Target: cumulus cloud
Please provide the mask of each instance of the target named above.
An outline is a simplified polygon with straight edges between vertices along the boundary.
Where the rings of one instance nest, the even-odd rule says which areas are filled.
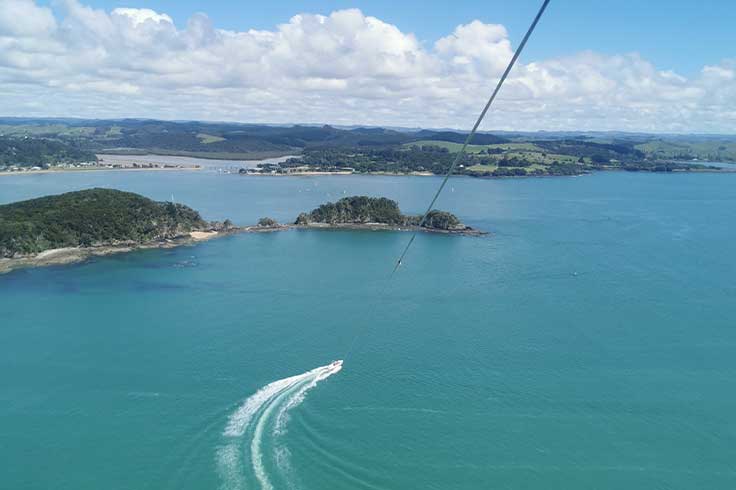
[[[414,35],[356,9],[340,10],[327,15],[299,14],[271,30],[231,31],[217,28],[205,14],[194,14],[184,26],[177,26],[169,15],[148,9],[117,8],[109,12],[92,8],[75,0],[58,0],[52,9],[28,0],[1,0],[0,5],[0,101],[3,115],[40,115],[94,117],[146,117],[286,123],[305,122],[468,128],[515,49],[504,26],[473,21],[456,27],[453,32],[433,43],[421,43]],[[616,55],[582,52],[566,57],[518,63],[484,128],[524,130],[548,129],[736,132],[736,64],[732,59],[705,68],[691,79],[669,70],[661,70],[635,53]]]
[[[157,24],[163,22],[173,24],[171,17],[165,14],[160,14],[150,9],[142,8],[144,9],[128,8],[117,8],[112,11],[112,15],[126,17],[133,23],[134,27],[138,27],[139,25],[149,21]]]
[[[22,37],[31,36],[35,36],[39,32],[56,30],[56,21],[50,9],[39,7],[32,1],[24,0],[4,0],[0,8],[0,36]]]

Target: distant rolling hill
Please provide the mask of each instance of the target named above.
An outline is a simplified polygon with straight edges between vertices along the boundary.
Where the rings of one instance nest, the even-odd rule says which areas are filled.
[[[276,125],[186,121],[166,121],[139,119],[99,120],[69,119],[0,118],[0,167],[10,164],[33,165],[87,159],[94,153],[112,153],[180,155],[210,158],[253,159],[287,155],[304,155],[304,164],[325,166],[340,165],[356,168],[404,171],[408,169],[435,172],[447,167],[447,156],[435,151],[433,146],[454,153],[467,138],[466,132],[445,130],[405,130],[374,127],[337,127],[326,125]],[[712,135],[654,135],[614,132],[548,132],[524,133],[500,132],[496,134],[484,132],[475,135],[469,152],[480,155],[465,165],[483,173],[505,174],[510,167],[514,175],[525,173],[547,174],[550,166],[563,174],[578,172],[571,165],[626,167],[632,169],[664,168],[658,163],[680,161],[736,161],[736,137]],[[408,151],[413,146],[425,147],[424,154],[406,155],[398,152]],[[366,163],[387,159],[392,159],[378,166]],[[18,152],[37,157],[20,159]]]
[[[392,129],[359,127],[347,129],[336,128],[328,125],[320,126],[298,125],[284,126],[178,121],[164,121],[131,119],[111,120],[0,118],[0,135],[9,138],[32,138],[69,146],[86,152],[109,153],[149,153],[240,158],[262,157],[295,154],[309,148],[388,147],[422,140],[456,142],[463,142],[467,134],[459,132],[422,130],[418,131],[400,131]],[[509,140],[488,134],[478,134],[475,139],[478,144],[502,143]]]

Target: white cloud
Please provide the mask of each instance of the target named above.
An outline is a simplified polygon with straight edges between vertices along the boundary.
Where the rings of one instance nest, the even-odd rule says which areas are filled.
[[[39,32],[53,32],[56,28],[56,21],[50,9],[37,6],[33,0],[4,0],[0,6],[0,36],[13,36],[17,37],[34,36]]]
[[[436,42],[435,47],[438,54],[448,59],[453,70],[460,69],[466,69],[473,73],[483,77],[489,77],[500,76],[513,55],[513,51],[505,27],[501,25],[484,24],[476,20],[466,25],[458,26],[452,35],[442,38]]]
[[[171,17],[165,14],[160,14],[150,9],[142,8],[144,9],[128,8],[117,8],[112,11],[112,16],[125,17],[136,27],[149,21],[158,24],[163,22],[167,22],[173,24]]]
[[[146,117],[233,120],[256,122],[306,122],[444,127],[469,127],[514,51],[504,26],[473,21],[455,28],[452,33],[429,45],[385,22],[354,9],[336,11],[327,16],[300,13],[272,30],[229,31],[216,28],[205,14],[195,14],[184,27],[177,27],[168,15],[148,9],[119,8],[109,12],[88,7],[75,0],[59,0],[53,10],[35,4],[33,0],[1,0],[0,5],[0,104],[2,115],[42,115],[96,117]],[[568,57],[518,62],[484,128],[502,129],[609,129],[663,131],[736,131],[736,63],[732,60],[704,67],[695,77],[686,78],[670,70],[661,70],[635,53],[615,55],[581,52]]]

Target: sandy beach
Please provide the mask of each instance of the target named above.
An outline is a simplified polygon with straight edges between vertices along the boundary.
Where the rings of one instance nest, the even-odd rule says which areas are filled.
[[[202,231],[195,231],[190,233],[191,238],[196,241],[201,241],[208,240],[217,236],[219,232],[215,231],[204,232]]]

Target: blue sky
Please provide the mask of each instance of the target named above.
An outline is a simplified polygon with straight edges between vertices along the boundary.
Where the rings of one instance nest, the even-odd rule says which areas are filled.
[[[534,59],[565,55],[587,49],[610,54],[636,51],[662,69],[672,69],[684,75],[691,75],[706,64],[714,64],[725,57],[736,57],[736,4],[733,0],[553,0],[527,51],[526,58]],[[541,2],[536,0],[464,0],[451,2],[434,0],[302,1],[272,0],[265,2],[211,0],[207,2],[188,0],[88,0],[86,4],[109,10],[118,7],[144,7],[169,14],[182,27],[193,13],[205,12],[218,27],[231,30],[268,29],[285,22],[297,12],[328,14],[335,10],[357,7],[365,13],[396,25],[404,32],[412,32],[422,41],[433,42],[451,31],[456,26],[477,19],[487,23],[499,23],[507,26],[511,40],[518,43]]]
[[[331,0],[254,2],[167,0],[0,0],[0,116],[136,117],[278,123],[306,123],[468,128],[483,104],[542,1]],[[624,130],[628,131],[736,133],[736,4],[735,0],[612,1],[553,0],[481,129],[526,130]]]

